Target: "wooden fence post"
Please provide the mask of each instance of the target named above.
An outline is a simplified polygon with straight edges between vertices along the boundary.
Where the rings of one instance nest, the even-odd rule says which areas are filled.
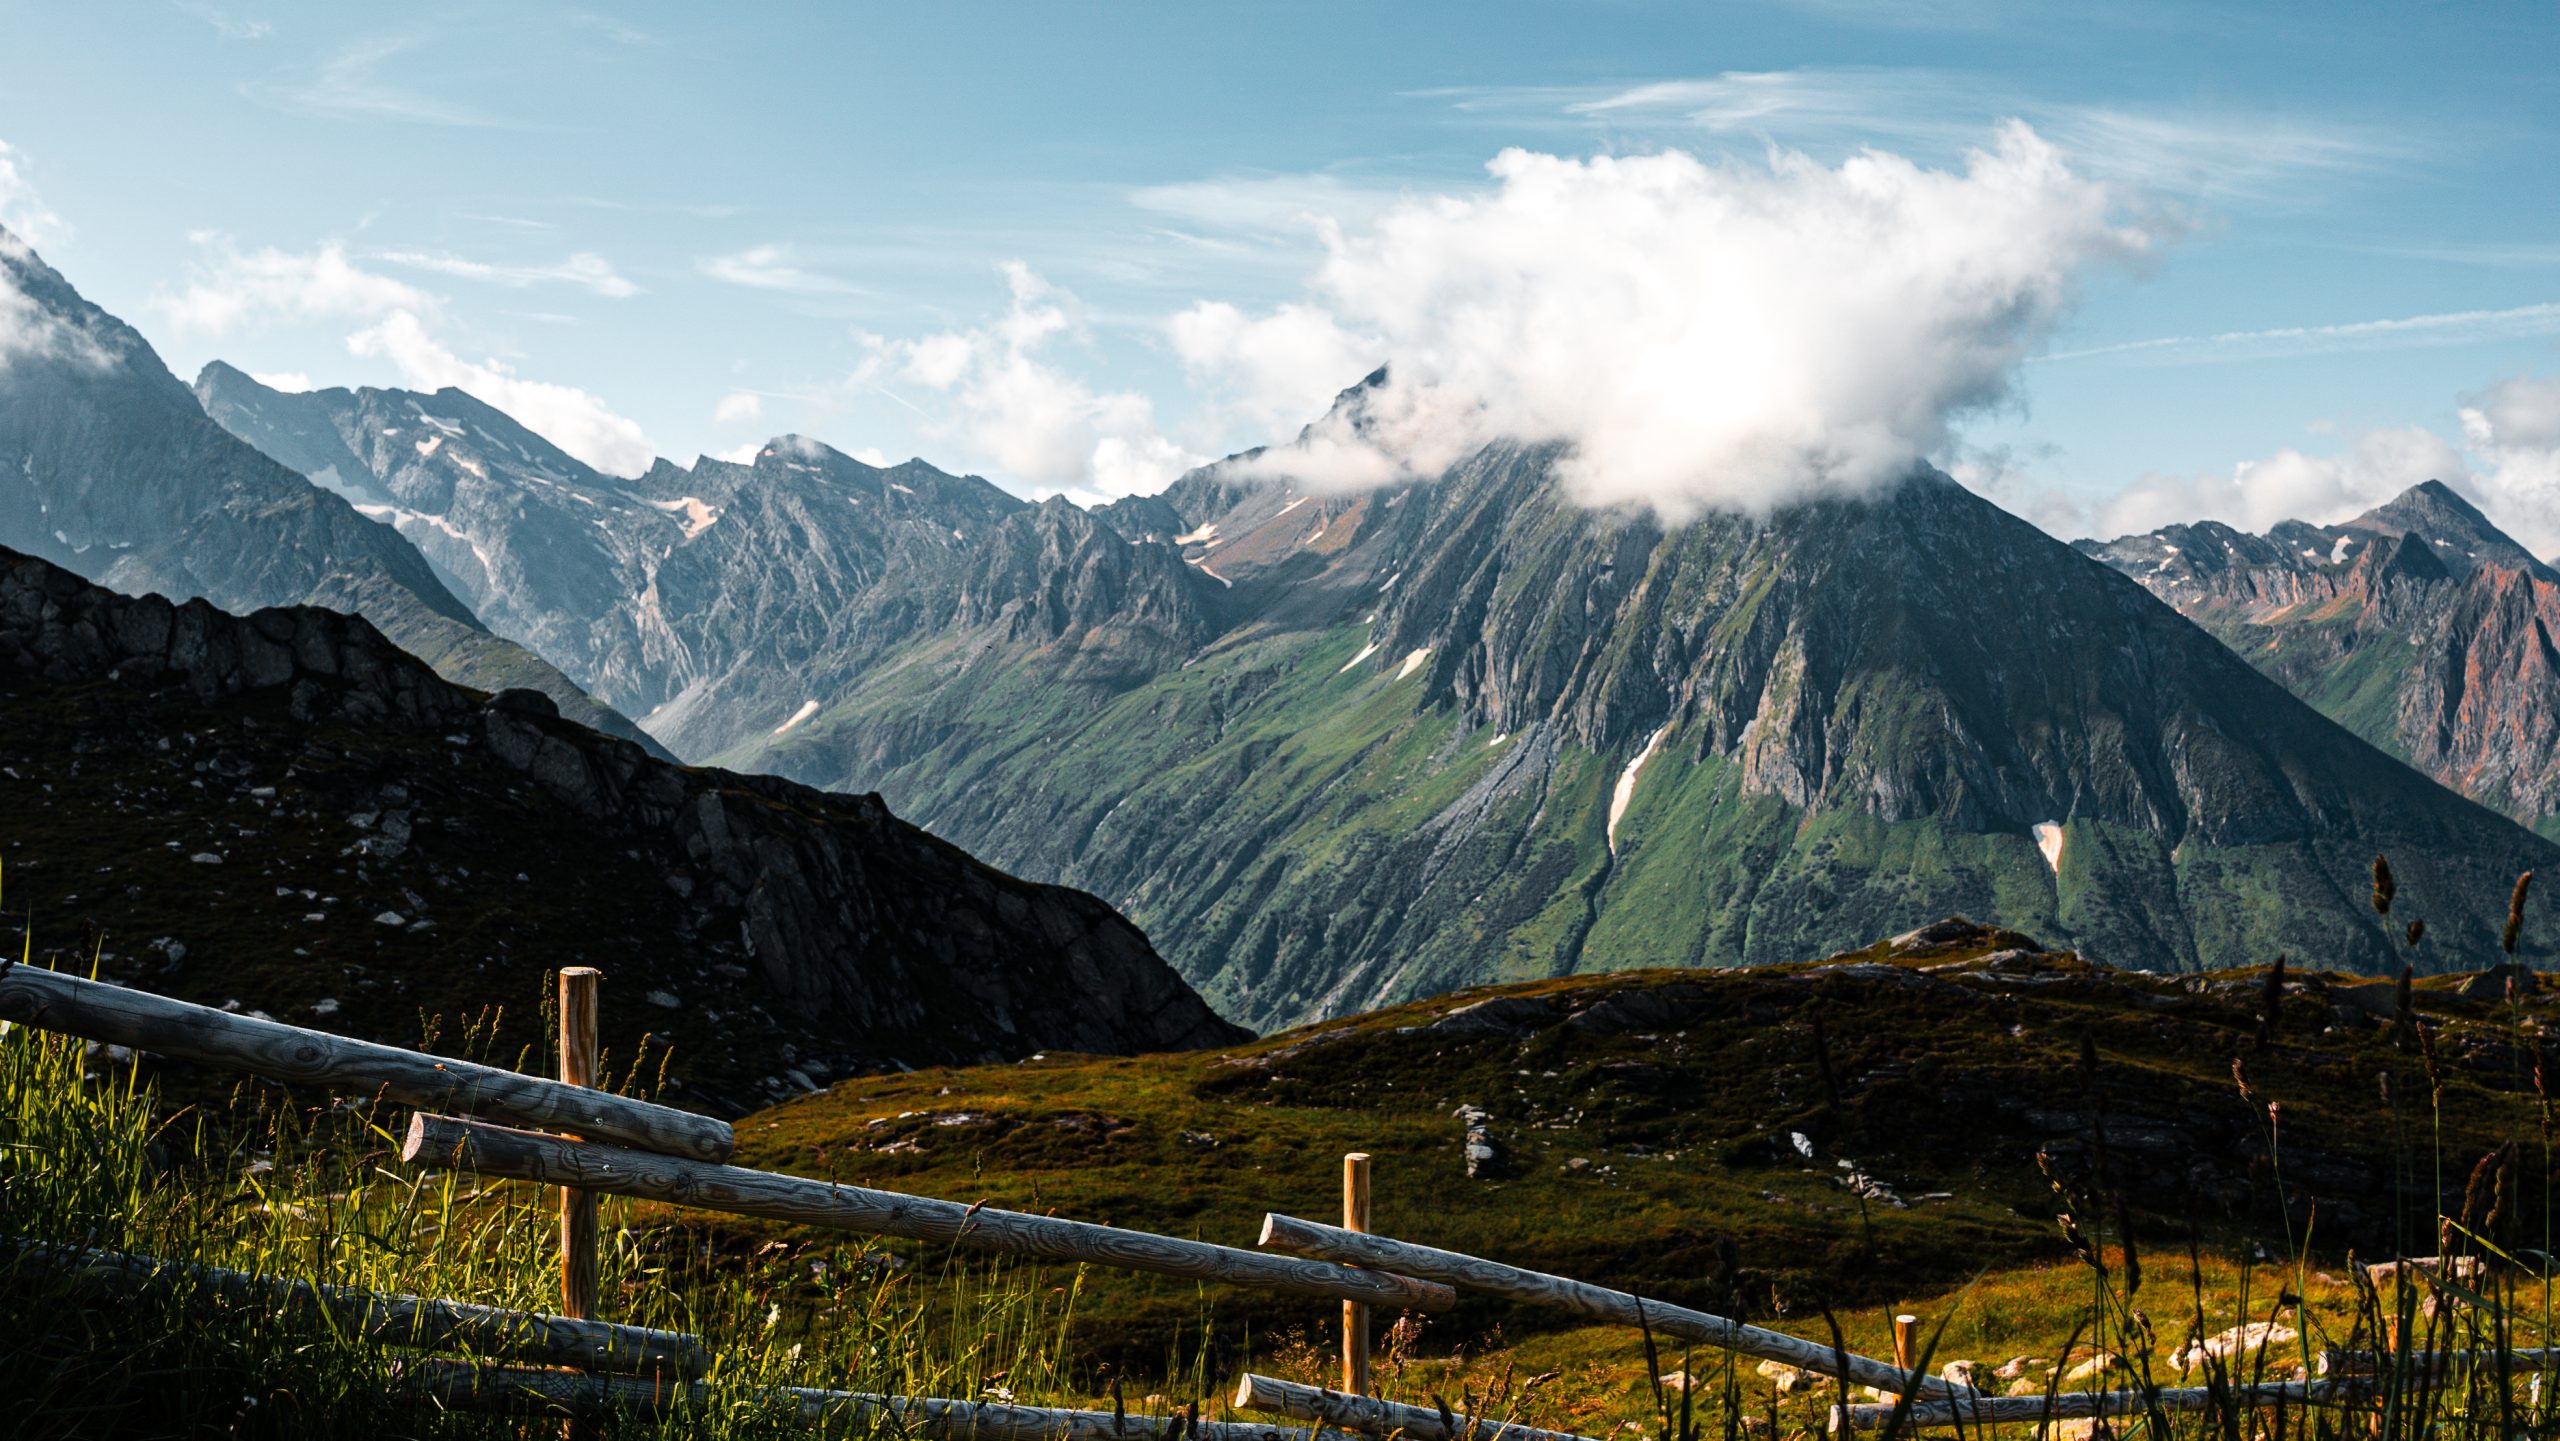
[[[1370,1314],[1367,1304],[1346,1300],[1342,1306],[1342,1332],[1343,1390],[1350,1395],[1365,1396],[1370,1395]],[[1343,1224],[1346,1230],[1366,1233],[1371,1225],[1370,1155],[1356,1152],[1344,1155],[1343,1186]]]
[[[560,1190],[560,1221],[562,1314],[577,1319],[594,1319],[598,1303],[599,1278],[597,1257],[598,1201],[594,1192],[565,1187]],[[594,1086],[596,1079],[600,970],[588,967],[569,967],[559,971],[558,992],[560,1080],[572,1086]],[[566,1441],[587,1441],[597,1433],[593,1421],[574,1417],[563,1424]]]
[[[1920,1319],[1916,1314],[1896,1314],[1893,1320],[1893,1347],[1894,1365],[1899,1369],[1907,1371],[1915,1369],[1918,1363],[1918,1331]]]

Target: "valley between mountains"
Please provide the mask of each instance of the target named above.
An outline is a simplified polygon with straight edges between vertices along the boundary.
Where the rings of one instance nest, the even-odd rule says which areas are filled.
[[[2187,1247],[2194,1346],[2254,1313],[2264,1236],[2324,1261],[2409,1251],[2450,1217],[2521,1245],[2548,1181],[2522,1173],[2520,1140],[2547,1105],[2538,972],[2556,942],[2517,878],[2556,862],[2559,578],[2448,487],[2424,486],[2340,526],[2210,526],[2074,546],[1940,473],[1680,523],[1581,502],[1556,447],[1498,442],[1444,472],[1327,490],[1294,471],[1287,443],[1192,470],[1159,494],[1088,507],[802,438],[610,476],[461,390],[282,390],[220,363],[189,392],[128,328],[4,236],[7,281],[41,308],[44,341],[0,369],[0,793],[13,937],[30,960],[313,1027],[534,1065],[553,1021],[535,1005],[553,971],[589,964],[612,977],[601,1025],[608,1081],[737,1121],[744,1164],[1238,1243],[1266,1208],[1316,1215],[1331,1196],[1331,1156],[1378,1158],[1379,1195],[1432,1240],[1810,1334],[1831,1308],[1926,1305],[2013,1395],[2119,1366],[2078,1340],[2089,1288],[2175,1236]],[[828,1346],[856,1346],[931,1256],[631,1203],[616,1214],[622,1285],[655,1305],[755,1298],[723,1343],[804,1373],[784,1319]],[[204,1174],[249,1196],[279,1155],[316,1185],[300,1200],[258,1199],[247,1217],[301,1248],[387,1174],[368,1101],[298,1109],[153,1057],[24,1045],[0,1059],[92,1097],[112,1071],[211,1117],[186,1155],[129,1147],[134,1184],[165,1199]],[[1118,1376],[1201,1380],[1222,1356],[1262,1349],[1310,1379],[1322,1371],[1302,1305],[1192,1286],[950,1273],[917,1316],[1007,1309]],[[1432,1344],[1428,1383],[1534,1388],[1571,1373],[1550,1404],[1604,1432],[1689,1363],[1641,1355],[1622,1336],[1471,1301]],[[2365,1292],[2291,1252],[2292,1339],[2357,1332]],[[1720,1394],[1809,1431],[1822,1382],[1798,1370],[1724,1376]],[[553,1234],[494,1211],[536,1193],[445,1184],[441,1224]],[[996,1396],[1011,1373],[976,1342],[934,1385]],[[2191,1370],[2196,1354],[2129,1313],[2107,1342]],[[1358,431],[1383,373],[1343,392],[1315,428]],[[0,1099],[25,1131],[59,1106],[32,1084]],[[1052,1373],[1042,1392],[1101,1402],[1094,1371]],[[1842,1343],[1886,1352],[1876,1313],[1851,1316]]]
[[[1335,494],[1293,480],[1286,445],[1210,465],[1157,494],[1087,510],[914,463],[876,468],[804,437],[778,437],[751,457],[606,476],[463,392],[276,391],[217,363],[186,394],[139,341],[13,241],[7,264],[79,342],[13,363],[9,384],[44,396],[0,430],[0,538],[114,585],[243,605],[313,600],[360,612],[466,686],[532,685],[579,717],[689,760],[862,794],[1013,874],[1087,890],[1128,914],[1218,1012],[1258,1028],[1347,1013],[1489,981],[1802,959],[1961,912],[2131,967],[2174,972],[2268,959],[2377,972],[2400,964],[2399,938],[2364,906],[2364,869],[2387,852],[2431,926],[2421,970],[2477,963],[2514,875],[2556,858],[2541,821],[2550,727],[2549,570],[2435,490],[2330,533],[2257,542],[2258,565],[2184,580],[2205,547],[2142,539],[2074,550],[1929,471],[1879,491],[1667,526],[1646,510],[1587,508],[1563,488],[1555,449],[1497,443],[1432,478]],[[1343,393],[1324,425],[1359,427],[1376,377]],[[166,538],[153,541],[127,497],[147,490]],[[246,476],[291,502],[249,498]]]

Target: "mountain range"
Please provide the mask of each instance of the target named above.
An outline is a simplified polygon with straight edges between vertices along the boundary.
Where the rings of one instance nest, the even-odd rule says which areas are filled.
[[[629,721],[598,704],[536,652],[491,632],[400,536],[216,425],[134,329],[87,301],[16,236],[0,229],[0,541],[124,592],[203,598],[232,611],[284,604],[314,604],[365,615],[400,645],[459,683],[490,691],[518,687],[541,690],[583,723],[653,746]]]
[[[198,378],[199,410],[416,555],[432,583],[688,759],[861,793],[1016,874],[1091,890],[1129,914],[1219,1011],[1261,1027],[1477,984],[1655,964],[1695,966],[1798,959],[1961,911],[2126,965],[2166,970],[2296,960],[2364,971],[2397,969],[2406,947],[2366,905],[2365,868],[2386,852],[2430,925],[2422,969],[2478,963],[2516,872],[2560,859],[2551,842],[2433,782],[2318,711],[2108,563],[2061,544],[1925,467],[1883,490],[1668,526],[1649,510],[1586,507],[1564,485],[1555,446],[1493,444],[1438,475],[1350,493],[1293,476],[1285,445],[1203,467],[1160,494],[1087,509],[913,463],[884,469],[789,435],[740,462],[661,463],[633,480],[599,474],[462,392],[276,391],[220,364]],[[1356,425],[1377,376],[1343,393],[1330,423]]]
[[[204,602],[118,595],[38,558],[0,549],[0,785],[13,819],[5,855],[14,893],[37,901],[19,946],[129,984],[406,1043],[425,1017],[443,1016],[453,1044],[507,1054],[542,1041],[534,1007],[509,1024],[492,1001],[541,995],[546,971],[580,963],[605,969],[604,1041],[617,1071],[653,1080],[671,1052],[685,1104],[734,1114],[850,1073],[965,1060],[1015,1060],[1051,1047],[1112,1054],[1220,1044],[1244,1034],[1215,1016],[1124,919],[1093,897],[1004,875],[893,816],[876,796],[826,795],[783,780],[673,765],[561,716],[548,695],[518,688],[487,697],[447,683],[361,618],[309,606],[231,615]]]
[[[1278,450],[1206,467],[1159,494],[1088,510],[909,465],[904,482],[802,438],[782,437],[744,468],[707,459],[640,478],[650,507],[699,506],[691,532],[593,601],[634,615],[678,573],[721,614],[688,609],[687,652],[722,660],[636,685],[564,660],[574,676],[637,712],[679,753],[864,791],[1006,868],[1095,890],[1128,910],[1222,1011],[1261,1026],[1344,1012],[1472,983],[1644,965],[1792,959],[1959,911],[2054,936],[2120,963],[2166,969],[2244,963],[2284,950],[2364,970],[2396,967],[2401,947],[2365,905],[2360,876],[2380,850],[2438,910],[2436,945],[2450,957],[2487,945],[2505,886],[2549,847],[2360,743],[2118,575],[1931,472],[1879,493],[1667,528],[1645,511],[1589,509],[1562,488],[1552,447],[1494,446],[1438,478],[1335,495],[1290,480]],[[368,391],[274,397],[227,369],[199,381],[211,413],[281,459],[297,460],[273,418],[307,407],[358,455],[400,455],[359,419],[459,409],[450,399]]]
[[[2259,536],[2211,521],[2076,546],[2135,579],[2332,718],[2446,785],[2555,837],[2560,830],[2560,573],[2496,528],[2476,507],[2441,481],[2429,481],[2364,514],[2328,527],[2290,520]]]

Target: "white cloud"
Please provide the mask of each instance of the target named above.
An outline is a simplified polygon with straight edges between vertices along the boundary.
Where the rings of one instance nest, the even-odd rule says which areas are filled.
[[[2560,448],[2560,378],[2513,377],[2466,396],[2461,413],[2466,435],[2486,451],[2517,447],[2549,449]]]
[[[114,364],[114,351],[86,326],[50,311],[18,287],[16,266],[33,261],[33,251],[12,234],[0,230],[0,374],[4,374],[17,359],[48,358],[101,369]]]
[[[1349,334],[1325,309],[1288,303],[1257,319],[1224,302],[1200,302],[1172,317],[1166,329],[1191,378],[1218,399],[1225,409],[1264,435],[1307,423],[1346,384],[1373,369],[1382,357],[1377,342]]]
[[[2537,554],[2560,562],[2560,378],[2514,377],[2467,396],[2458,414],[2467,444],[2486,466],[2473,486],[2502,525]]]
[[[902,340],[865,337],[873,353],[852,381],[875,386],[893,378],[924,388],[946,403],[939,414],[928,413],[927,429],[1037,492],[1090,491],[1113,496],[1152,492],[1204,461],[1159,434],[1148,397],[1133,391],[1096,392],[1042,357],[1050,341],[1083,333],[1075,297],[1050,285],[1018,261],[1001,266],[1011,294],[1006,314],[980,327]]]
[[[12,232],[30,246],[44,246],[66,235],[69,229],[58,214],[44,204],[33,185],[23,152],[0,140],[0,227]]]
[[[1956,170],[1933,170],[1872,150],[1832,166],[1774,151],[1763,165],[1711,164],[1683,152],[1576,160],[1507,149],[1490,165],[1496,188],[1485,196],[1411,198],[1363,229],[1331,232],[1311,313],[1243,322],[1215,311],[1191,311],[1187,362],[1225,366],[1237,395],[1326,394],[1357,376],[1340,371],[1289,377],[1282,362],[1217,342],[1254,324],[1295,338],[1308,363],[1340,366],[1336,346],[1389,363],[1389,384],[1368,396],[1362,431],[1319,434],[1313,450],[1274,455],[1271,464],[1354,484],[1400,470],[1430,474],[1496,438],[1570,442],[1567,476],[1587,502],[1647,501],[1677,520],[1707,507],[1757,509],[1808,491],[1869,486],[1948,446],[1951,418],[2008,401],[2019,368],[2069,308],[2079,276],[2095,263],[2145,254],[2153,237],[2118,221],[2113,190],[2078,173],[2025,125],[2009,124]]]
[[[438,298],[403,281],[362,268],[334,241],[304,253],[268,247],[245,253],[220,234],[197,235],[205,254],[185,290],[154,302],[181,332],[222,335],[279,323],[362,322],[345,341],[351,354],[389,361],[406,386],[426,390],[454,386],[507,413],[581,460],[607,473],[635,476],[652,464],[654,451],[639,426],[581,388],[523,378],[499,360],[464,361],[433,334],[443,312]],[[308,387],[307,376],[288,376]]]
[[[424,389],[454,386],[503,411],[589,465],[611,474],[635,477],[651,465],[656,452],[636,423],[612,411],[594,394],[574,387],[524,379],[494,359],[478,362],[463,361],[434,338],[416,313],[401,309],[347,338],[353,354],[389,360],[410,387]]]
[[[316,388],[311,378],[306,374],[299,372],[253,372],[251,378],[270,389],[288,393],[304,393]]]
[[[2148,475],[2104,506],[2099,534],[2112,537],[2210,517],[2259,533],[2288,518],[2328,525],[2355,515],[2431,478],[2459,483],[2470,471],[2459,451],[2436,433],[2418,425],[2358,432],[2343,453],[2311,454],[2290,446],[2262,459],[2241,462],[2228,472],[2184,476]]]
[[[398,311],[430,315],[436,301],[422,289],[355,265],[338,242],[328,242],[309,252],[291,252],[271,247],[243,253],[224,235],[200,232],[195,238],[206,256],[193,266],[193,278],[182,292],[157,296],[153,302],[180,333],[219,336],[267,324],[377,318]]]
[[[385,252],[377,257],[386,262],[482,282],[517,288],[556,283],[579,286],[605,298],[622,299],[641,294],[640,287],[621,275],[604,257],[588,252],[575,253],[556,263],[512,265],[491,264],[443,253]]]
[[[2288,518],[2328,524],[2362,512],[2425,480],[2440,480],[2468,494],[2495,523],[2539,556],[2560,556],[2560,378],[2520,376],[2502,380],[2460,398],[2460,442],[2415,425],[2354,433],[2343,451],[2316,454],[2289,447],[2223,472],[2184,477],[2148,476],[2103,507],[2101,535],[2114,536],[2202,518],[2220,519],[2256,532]]]
[[[709,277],[742,287],[790,292],[848,294],[862,293],[862,288],[840,279],[802,268],[789,248],[778,245],[760,245],[730,254],[706,258],[697,264],[701,272]]]
[[[762,441],[747,441],[724,451],[712,452],[712,458],[733,464],[748,465],[753,463],[764,446]]]
[[[69,228],[41,199],[30,180],[24,154],[0,140],[0,373],[18,358],[52,358],[101,369],[114,363],[114,351],[85,325],[50,311],[20,289],[16,276],[19,267],[36,263],[33,246],[66,236]]]
[[[713,414],[713,424],[720,425],[755,422],[763,417],[764,409],[761,397],[753,392],[741,390],[727,393],[716,403]]]

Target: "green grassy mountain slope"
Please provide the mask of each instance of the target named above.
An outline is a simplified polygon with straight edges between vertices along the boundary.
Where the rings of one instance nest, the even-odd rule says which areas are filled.
[[[2397,964],[2391,937],[2362,906],[2362,870],[2386,849],[2444,913],[2444,941],[2472,947],[2515,872],[2555,857],[2549,844],[2443,790],[2326,721],[2129,582],[1942,479],[1922,478],[1884,494],[1664,529],[1647,514],[1587,510],[1554,483],[1548,452],[1499,447],[1426,484],[1333,498],[1204,472],[1150,503],[1168,513],[1129,521],[1144,547],[1179,539],[1194,570],[1214,581],[1215,639],[1151,676],[1082,674],[1078,636],[1025,640],[960,627],[913,643],[791,729],[723,756],[823,785],[878,788],[905,812],[1014,868],[1091,888],[1127,909],[1222,1011],[1259,1026],[1336,1014],[1474,983],[1636,966],[1752,964],[1828,950],[1958,909],[2052,936],[2118,963],[2169,969],[2238,964],[2284,949],[2313,964],[2368,970]]]

